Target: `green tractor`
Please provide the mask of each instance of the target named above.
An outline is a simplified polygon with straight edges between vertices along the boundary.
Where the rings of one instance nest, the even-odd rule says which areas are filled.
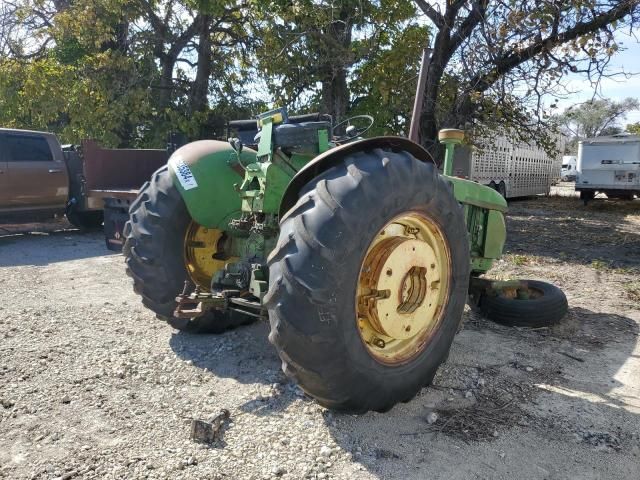
[[[399,401],[407,401],[432,380],[439,365],[446,359],[469,296],[476,304],[491,282],[479,279],[501,255],[506,235],[504,215],[508,204],[494,189],[451,176],[454,147],[462,141],[463,131],[441,130],[440,139],[446,146],[443,175],[426,149],[404,137],[361,138],[374,120],[364,115],[332,127],[331,118],[322,114],[288,117],[286,110],[278,108],[253,120],[230,122],[235,135],[229,142],[208,140],[193,142],[175,151],[167,165],[156,172],[131,206],[124,250],[128,272],[145,306],[177,329],[189,332],[218,333],[259,318],[270,319],[270,340],[281,358],[284,372],[322,405],[347,412],[386,411]]]

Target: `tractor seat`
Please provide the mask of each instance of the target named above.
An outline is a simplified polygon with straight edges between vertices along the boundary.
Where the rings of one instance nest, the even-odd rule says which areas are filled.
[[[276,146],[286,149],[297,149],[311,143],[317,146],[317,131],[321,129],[327,129],[331,135],[332,116],[318,113],[304,115],[292,116],[288,117],[288,122],[278,125],[274,128],[274,139]],[[247,120],[237,120],[228,122],[228,137],[235,136],[239,138],[243,145],[254,146],[258,144],[259,140],[259,132],[256,119],[251,119]]]

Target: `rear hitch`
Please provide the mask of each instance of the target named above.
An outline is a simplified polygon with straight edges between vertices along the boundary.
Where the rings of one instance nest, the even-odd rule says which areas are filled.
[[[199,286],[195,286],[195,289],[189,293],[192,286],[191,282],[185,281],[183,292],[176,299],[177,305],[173,314],[177,318],[184,318],[188,319],[195,318],[210,310],[216,309],[221,310],[234,310],[244,314],[262,319],[268,319],[266,311],[259,302],[243,298],[240,290],[225,290],[214,292],[203,292]]]
[[[195,288],[190,294],[189,291],[192,284],[186,280],[183,291],[176,299],[177,305],[173,314],[177,318],[184,318],[188,319],[197,317],[201,315],[205,312],[215,308],[224,308],[226,304],[226,298],[222,295],[216,295],[206,292],[202,292],[199,286],[195,286]]]

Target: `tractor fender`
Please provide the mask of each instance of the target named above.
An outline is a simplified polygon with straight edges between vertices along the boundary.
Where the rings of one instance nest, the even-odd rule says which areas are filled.
[[[298,171],[289,183],[282,197],[279,210],[279,219],[295,205],[298,200],[300,190],[309,182],[318,175],[341,162],[347,156],[359,151],[381,148],[386,148],[396,151],[406,151],[420,161],[425,162],[435,163],[428,151],[418,144],[404,137],[385,136],[355,141],[329,150],[317,156]]]
[[[175,151],[168,160],[169,171],[174,185],[180,193],[193,220],[205,227],[225,229],[231,219],[241,214],[241,200],[234,185],[241,183],[244,177],[244,165],[255,162],[256,152],[245,147],[239,155],[228,142],[212,140],[201,140],[184,145]]]

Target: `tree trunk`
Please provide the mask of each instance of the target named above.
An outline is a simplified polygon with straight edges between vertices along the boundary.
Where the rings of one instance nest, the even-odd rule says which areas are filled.
[[[431,154],[438,164],[441,151],[437,138],[440,125],[437,116],[437,108],[440,84],[443,76],[445,67],[449,60],[449,55],[447,55],[447,42],[443,34],[439,34],[436,38],[428,69],[423,104],[423,108],[420,123],[420,142]]]
[[[211,15],[203,15],[201,21],[201,25],[199,26],[197,54],[197,72],[191,89],[190,98],[190,110],[192,113],[206,111],[208,107],[209,82],[212,71],[212,47],[210,34],[211,22]]]
[[[101,51],[105,52],[109,50],[116,51],[126,55],[129,49],[129,23],[123,19],[122,21],[114,25],[113,30],[113,37],[101,44]]]
[[[437,138],[438,128],[437,109],[436,109],[438,98],[439,86],[442,76],[442,66],[435,63],[435,59],[433,59],[429,67],[427,82],[425,90],[423,109],[421,117],[420,142],[433,156],[437,151]]]
[[[323,112],[329,113],[333,118],[336,123],[342,120],[346,115],[349,98],[346,69],[342,66],[335,66],[330,77],[322,81],[322,108]]]
[[[323,113],[329,113],[336,123],[344,119],[348,110],[350,97],[347,81],[347,69],[352,63],[351,55],[352,31],[351,19],[354,13],[354,7],[343,4],[338,15],[339,19],[331,23],[324,31],[326,51],[326,62],[321,71],[325,73],[322,82],[322,105]]]
[[[158,95],[158,104],[159,108],[162,113],[171,105],[173,89],[174,88],[173,79],[173,72],[177,58],[168,54],[164,54],[159,58],[161,68]]]

